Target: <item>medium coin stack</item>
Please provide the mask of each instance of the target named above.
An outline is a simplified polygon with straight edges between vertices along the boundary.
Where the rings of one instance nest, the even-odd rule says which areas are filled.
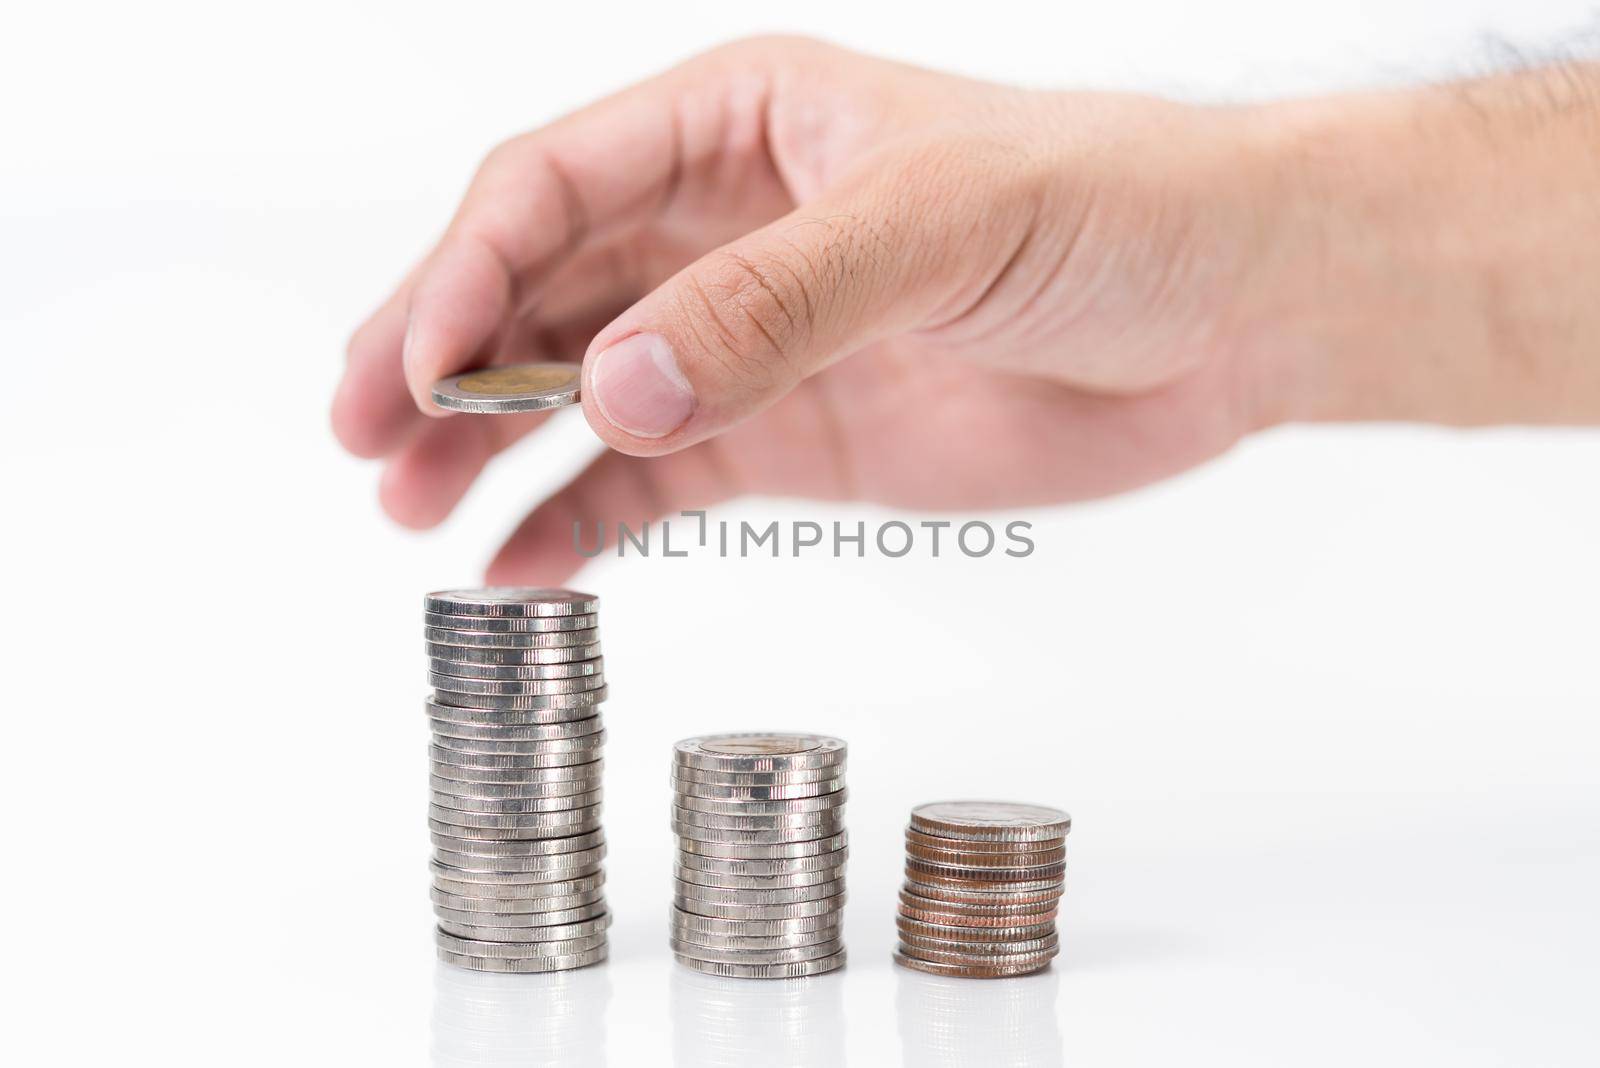
[[[603,731],[598,705],[607,696],[598,636],[597,598],[563,589],[494,588],[429,593],[424,604],[432,697],[426,702],[432,732],[429,823],[433,847],[433,897],[439,958],[462,967],[490,972],[548,972],[583,967],[606,959],[609,917],[603,895],[605,845],[600,822]]]
[[[925,804],[913,809],[906,833],[906,880],[899,897],[897,964],[932,974],[977,978],[994,978],[1023,975],[1044,969],[1058,953],[1057,910],[1064,883],[1065,855],[1064,840],[1072,822],[1067,812],[1043,806],[989,801],[956,801]]]
[[[830,972],[845,964],[841,927],[847,845],[843,817],[846,744],[837,738],[774,732],[721,734],[688,739],[675,745],[672,783],[675,794],[672,823],[679,842],[670,938],[678,962],[703,973],[742,978],[793,978]]]

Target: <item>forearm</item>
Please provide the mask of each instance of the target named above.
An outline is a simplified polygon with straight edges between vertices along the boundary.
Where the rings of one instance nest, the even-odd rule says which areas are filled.
[[[1416,91],[1274,105],[1253,118],[1278,240],[1265,255],[1261,296],[1241,325],[1245,352],[1271,420],[1414,420],[1463,425],[1506,423],[1600,423],[1600,66],[1572,66]]]

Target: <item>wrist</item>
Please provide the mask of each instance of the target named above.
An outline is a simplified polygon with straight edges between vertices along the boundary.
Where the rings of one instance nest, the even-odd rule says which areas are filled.
[[[1239,324],[1241,355],[1257,396],[1262,421],[1400,420],[1469,425],[1505,422],[1582,422],[1600,419],[1600,366],[1595,288],[1600,278],[1600,114],[1591,98],[1575,93],[1558,103],[1542,95],[1549,71],[1474,84],[1274,105],[1251,112],[1249,126],[1268,237]]]

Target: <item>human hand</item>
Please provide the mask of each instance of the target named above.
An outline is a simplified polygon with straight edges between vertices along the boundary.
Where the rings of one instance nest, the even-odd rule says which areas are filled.
[[[556,582],[577,568],[572,523],[631,523],[747,493],[872,501],[913,508],[974,509],[1067,501],[1126,490],[1219,454],[1250,430],[1294,416],[1329,417],[1306,398],[1339,393],[1332,336],[1358,348],[1362,339],[1321,325],[1328,292],[1381,302],[1383,241],[1349,260],[1326,252],[1329,229],[1366,209],[1371,190],[1318,204],[1295,164],[1322,120],[1265,118],[1259,109],[1194,108],[1134,96],[1018,91],[900,66],[811,42],[779,39],[731,45],[493,151],[441,242],[354,338],[333,413],[336,432],[351,452],[388,460],[380,494],[397,521],[422,528],[444,519],[491,457],[548,416],[447,416],[428,400],[433,381],[479,363],[582,358],[585,417],[610,451],[529,516],[490,565],[491,582]],[[1366,154],[1382,155],[1382,138],[1355,139]]]

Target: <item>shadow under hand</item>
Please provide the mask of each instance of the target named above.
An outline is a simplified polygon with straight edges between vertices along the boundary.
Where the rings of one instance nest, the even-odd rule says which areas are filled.
[[[434,1068],[508,1064],[560,1066],[564,1068],[603,1066],[606,1060],[605,1012],[611,996],[611,983],[605,967],[593,967],[564,972],[525,975],[475,972],[440,962],[436,966],[432,1031]]]

